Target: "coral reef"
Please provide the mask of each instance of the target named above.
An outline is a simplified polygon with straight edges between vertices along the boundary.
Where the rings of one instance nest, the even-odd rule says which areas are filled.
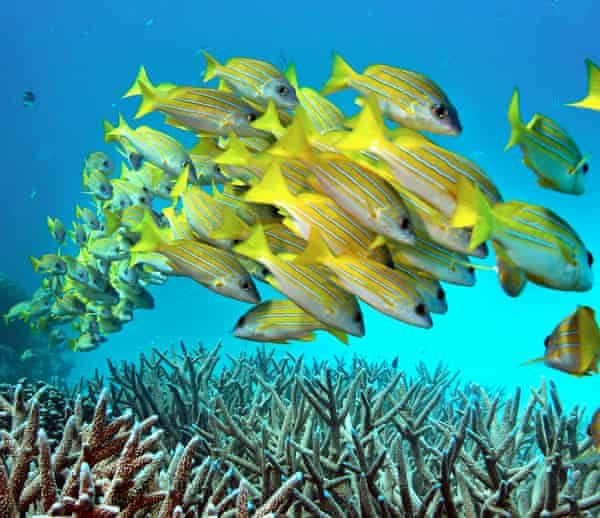
[[[56,516],[99,517],[248,517],[252,516],[325,517],[571,517],[600,515],[600,467],[597,460],[581,460],[594,450],[584,432],[583,409],[564,410],[554,383],[542,382],[523,403],[520,389],[506,399],[502,392],[460,382],[459,375],[439,366],[432,372],[421,363],[412,377],[398,368],[398,361],[370,363],[356,356],[351,362],[306,362],[302,356],[282,355],[263,349],[219,363],[219,345],[210,351],[200,346],[192,350],[181,344],[181,352],[153,350],[149,356],[142,355],[139,364],[110,365],[110,380],[97,376],[85,383],[89,398],[97,403],[92,418],[86,422],[81,399],[77,400],[58,441],[51,441],[40,425],[40,396],[34,393],[27,402],[19,386],[11,404],[3,403],[10,425],[0,433],[0,516],[26,516],[28,512]]]

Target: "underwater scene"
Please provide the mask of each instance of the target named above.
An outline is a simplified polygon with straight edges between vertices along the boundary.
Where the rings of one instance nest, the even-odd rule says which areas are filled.
[[[596,272],[600,254],[600,67],[600,4],[591,0],[370,2],[241,3],[159,2],[59,2],[3,5],[4,80],[2,102],[4,171],[0,178],[4,244],[0,267],[0,517],[239,517],[531,517],[600,517],[600,299]]]

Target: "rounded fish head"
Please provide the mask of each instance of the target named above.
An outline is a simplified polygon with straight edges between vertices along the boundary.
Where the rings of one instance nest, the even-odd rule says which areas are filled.
[[[456,108],[446,99],[437,100],[430,104],[420,104],[413,106],[412,114],[408,116],[408,121],[404,121],[406,125],[415,129],[426,131],[437,134],[456,136],[462,132],[462,128]]]
[[[268,84],[265,89],[264,93],[266,97],[272,99],[278,107],[286,109],[292,109],[298,104],[298,100],[295,89],[292,86],[288,81],[281,79],[277,79]]]

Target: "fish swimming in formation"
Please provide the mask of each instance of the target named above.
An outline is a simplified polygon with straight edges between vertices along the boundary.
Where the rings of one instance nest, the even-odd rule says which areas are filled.
[[[423,75],[413,71],[379,64],[368,66],[362,74],[355,72],[338,54],[334,54],[331,77],[321,90],[321,94],[326,95],[347,88],[353,88],[366,97],[374,96],[383,114],[392,121],[409,128],[447,135],[459,135],[462,129],[457,111],[443,90],[431,80]]]
[[[598,374],[598,362],[600,358],[600,333],[593,309],[587,306],[578,306],[575,312],[564,318],[544,341],[545,353],[542,357],[529,360],[526,364],[543,362],[548,366],[575,376],[582,376],[593,372]]]
[[[278,107],[286,109],[293,109],[298,102],[294,88],[278,69],[268,62],[247,58],[232,58],[223,65],[219,64],[209,53],[203,50],[203,54],[207,63],[204,82],[208,82],[215,77],[222,79],[225,84],[242,96],[260,104],[265,104],[272,99]]]
[[[510,104],[508,116],[511,127],[511,137],[504,150],[509,149],[515,145],[519,145],[523,154],[523,162],[538,176],[538,185],[544,188],[575,195],[583,194],[585,190],[584,179],[589,170],[588,157],[583,156],[573,139],[555,122],[537,112],[526,126],[521,121],[519,103],[519,92],[515,88]]]
[[[457,111],[443,90],[423,74],[384,65],[371,65],[360,75],[336,55],[332,75],[321,93],[307,86],[300,86],[293,65],[284,74],[268,62],[247,58],[232,58],[222,65],[206,53],[205,80],[220,79],[217,89],[166,83],[152,84],[143,65],[125,97],[142,97],[136,119],[154,111],[164,114],[166,124],[193,134],[194,142],[189,148],[171,135],[143,125],[132,129],[120,115],[117,128],[105,121],[104,136],[124,159],[117,178],[112,158],[100,150],[87,155],[82,173],[84,193],[89,196],[89,208],[78,207],[69,233],[58,219],[48,218],[48,229],[62,250],[68,235],[77,252],[48,254],[31,261],[43,281],[30,299],[17,304],[4,315],[6,321],[22,320],[56,346],[66,341],[73,351],[92,351],[134,319],[136,310],[155,308],[150,286],[163,285],[172,276],[187,276],[220,295],[257,305],[240,317],[232,333],[240,338],[277,343],[313,339],[316,331],[325,330],[346,344],[349,336],[363,337],[366,327],[358,299],[396,320],[427,329],[433,325],[432,315],[448,312],[445,283],[474,286],[476,270],[496,270],[503,291],[517,297],[529,281],[554,289],[584,291],[591,288],[593,258],[573,228],[549,209],[519,201],[504,201],[495,183],[476,163],[422,136],[417,130],[454,136],[462,131]],[[566,133],[549,120],[539,116],[535,125],[522,126],[512,103],[513,135],[531,162],[548,176],[570,178],[563,158],[575,163],[580,155]],[[358,90],[359,116],[348,117],[324,95],[346,88]],[[280,291],[287,299],[260,303],[257,279]],[[550,165],[538,141],[570,150]],[[496,253],[496,266],[477,264],[473,258],[486,258],[489,240]],[[589,350],[584,348],[583,360],[592,372],[598,363],[588,362]],[[70,324],[76,337],[69,339],[63,331]],[[577,321],[590,321],[588,307]],[[383,117],[402,125],[388,128]],[[578,177],[583,161],[571,176]]]

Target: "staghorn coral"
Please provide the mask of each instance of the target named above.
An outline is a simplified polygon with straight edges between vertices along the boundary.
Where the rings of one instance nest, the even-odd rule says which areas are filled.
[[[66,424],[63,438],[53,452],[36,424],[37,398],[21,406],[13,429],[3,432],[2,448],[5,470],[0,476],[0,504],[22,513],[29,509],[54,515],[64,513],[79,516],[228,516],[361,517],[521,517],[600,516],[600,464],[579,461],[593,450],[583,431],[582,409],[564,411],[555,384],[543,381],[522,406],[520,389],[507,399],[502,392],[460,382],[458,376],[439,365],[432,373],[422,363],[412,377],[399,370],[396,362],[369,363],[356,356],[349,364],[341,360],[306,364],[302,356],[282,355],[264,349],[229,359],[228,365],[218,365],[219,344],[211,352],[200,346],[192,351],[181,344],[181,353],[153,350],[149,357],[142,356],[138,367],[132,364],[110,365],[109,391],[99,390],[106,381],[98,376],[86,383],[91,398],[99,400],[91,423],[83,424],[81,399]],[[107,420],[108,400],[116,418]]]

